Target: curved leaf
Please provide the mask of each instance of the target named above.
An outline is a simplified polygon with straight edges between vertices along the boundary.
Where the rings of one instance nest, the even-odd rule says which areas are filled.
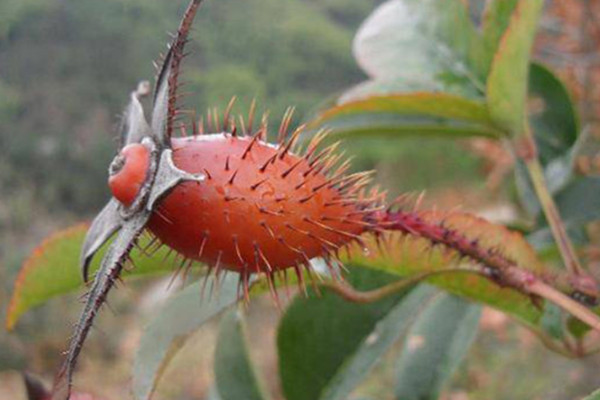
[[[487,97],[490,114],[497,124],[512,136],[523,135],[526,115],[526,102],[528,83],[528,77],[531,49],[539,15],[543,4],[543,0],[522,0],[517,5],[511,17],[508,27],[504,33],[493,61],[490,73],[487,82]]]
[[[288,400],[318,399],[333,378],[373,331],[378,321],[384,318],[390,311],[409,291],[408,289],[403,292],[374,303],[366,304],[349,303],[327,289],[320,289],[320,296],[315,294],[314,290],[309,290],[308,298],[296,297],[281,320],[277,335],[277,344],[279,359],[279,368],[283,391]],[[386,273],[360,268],[352,268],[348,276],[349,283],[354,287],[364,290],[376,288],[393,281],[394,277]]]
[[[408,334],[401,354],[398,360],[398,369],[395,393],[396,399],[407,400],[433,400],[438,398],[440,390],[445,382],[449,379],[464,357],[476,335],[480,314],[480,307],[466,302],[459,298],[451,295],[443,294],[435,299],[431,305],[420,314]]]
[[[136,399],[141,400],[149,399],[169,362],[183,345],[188,337],[202,325],[236,302],[237,298],[237,288],[238,278],[232,275],[226,275],[217,295],[211,297],[207,290],[204,297],[201,296],[201,283],[192,284],[171,298],[161,309],[145,328],[135,357],[133,369],[133,391]]]
[[[455,95],[443,93],[412,92],[414,93],[394,93],[383,96],[373,96],[353,101],[347,102],[324,111],[316,120],[313,125],[323,124],[332,129],[335,135],[347,136],[372,135],[417,135],[421,136],[430,132],[435,135],[468,136],[485,136],[498,137],[501,133],[496,131],[490,120],[486,107],[480,102]]]
[[[535,137],[540,159],[543,165],[547,165],[551,160],[567,155],[577,140],[579,129],[579,118],[570,94],[565,86],[555,74],[542,64],[532,63],[530,67],[529,86],[529,97],[533,103],[530,109],[530,121]]]
[[[397,93],[384,96],[373,96],[363,99],[345,103],[331,108],[323,112],[320,117],[320,121],[326,121],[341,116],[363,113],[390,113],[402,115],[423,115],[427,116],[453,119],[484,124],[491,123],[487,110],[483,103],[467,99],[459,96],[443,93],[414,92],[412,93]]]
[[[24,263],[16,279],[6,318],[6,326],[9,330],[13,328],[21,315],[33,307],[43,304],[51,298],[75,291],[84,287],[79,268],[79,257],[84,238],[89,225],[84,223],[57,232],[46,239],[35,249]],[[130,253],[136,267],[128,272],[124,273],[124,277],[142,276],[159,272],[169,272],[173,268],[170,262],[163,262],[166,250],[158,250],[153,257],[148,257],[142,254],[137,248]],[[110,241],[96,255],[91,266],[91,271],[96,271]],[[139,240],[141,248],[148,243],[148,239],[143,237]]]
[[[215,364],[216,386],[221,400],[236,400],[240,399],[251,400],[262,400],[267,398],[262,388],[249,356],[244,331],[243,317],[240,310],[230,310],[221,321],[215,355]]]
[[[450,138],[481,137],[498,138],[498,132],[495,128],[479,124],[451,120],[440,118],[407,116],[401,115],[367,113],[365,112],[333,119],[326,122],[325,126],[333,131],[327,138],[381,137],[397,138],[410,137],[417,137],[422,138],[427,137]]]

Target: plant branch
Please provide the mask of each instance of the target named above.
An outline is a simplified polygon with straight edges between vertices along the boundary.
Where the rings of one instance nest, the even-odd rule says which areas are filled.
[[[538,279],[535,280],[527,285],[527,291],[531,293],[539,296],[556,304],[561,308],[596,330],[600,332],[600,317],[589,309],[566,295],[550,286]]]
[[[526,124],[526,133],[525,140],[517,144],[517,154],[524,162],[542,209],[551,229],[554,238],[566,268],[572,275],[581,275],[585,274],[571,241],[567,233],[555,203],[548,189],[542,167],[537,156],[537,148],[528,124]]]

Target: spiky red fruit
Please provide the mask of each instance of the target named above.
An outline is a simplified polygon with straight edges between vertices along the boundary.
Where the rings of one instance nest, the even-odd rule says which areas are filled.
[[[343,176],[343,172],[330,176],[324,171],[329,159],[310,152],[305,156],[294,155],[283,145],[277,147],[252,137],[238,137],[227,134],[214,134],[172,139],[174,164],[179,168],[192,173],[204,173],[208,177],[203,183],[188,182],[177,187],[164,199],[150,221],[149,228],[163,242],[189,259],[204,261],[210,265],[240,272],[269,272],[307,263],[311,257],[326,256],[358,237],[366,228],[364,220],[366,201],[356,200],[356,191],[365,175]]]
[[[112,194],[122,203],[127,206],[131,205],[137,196],[146,179],[148,168],[150,164],[150,150],[145,146],[138,143],[133,143],[124,147],[112,163],[110,167],[110,173],[108,183]]]

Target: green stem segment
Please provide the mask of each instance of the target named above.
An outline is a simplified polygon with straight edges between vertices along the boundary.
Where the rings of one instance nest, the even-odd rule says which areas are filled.
[[[565,228],[559,212],[553,199],[548,189],[542,167],[537,156],[537,148],[532,134],[527,124],[525,141],[521,142],[522,148],[517,148],[517,155],[524,161],[535,191],[550,227],[563,261],[568,271],[574,275],[582,275],[585,273],[580,263],[577,255]]]

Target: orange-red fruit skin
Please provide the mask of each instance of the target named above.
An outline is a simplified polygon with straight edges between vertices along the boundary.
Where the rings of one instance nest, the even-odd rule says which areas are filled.
[[[134,201],[145,181],[150,161],[150,150],[145,146],[138,143],[134,143],[126,146],[122,149],[120,154],[125,160],[122,168],[116,173],[109,177],[108,183],[113,196],[123,204],[127,206],[131,205]]]
[[[309,161],[305,158],[289,153],[280,158],[278,148],[257,140],[248,151],[252,138],[218,134],[184,138],[174,138],[172,143],[174,164],[179,168],[192,173],[205,173],[208,177],[203,183],[190,182],[179,185],[163,200],[149,222],[149,229],[166,244],[186,257],[226,269],[243,272],[261,272],[275,271],[305,263],[312,257],[324,255],[349,242],[354,236],[363,233],[362,214],[354,204],[341,204],[344,197],[338,190],[327,186],[315,189],[329,178],[315,170],[304,176],[310,168]],[[262,171],[261,168],[272,156],[276,157]],[[300,163],[290,172],[285,174],[295,163]]]

